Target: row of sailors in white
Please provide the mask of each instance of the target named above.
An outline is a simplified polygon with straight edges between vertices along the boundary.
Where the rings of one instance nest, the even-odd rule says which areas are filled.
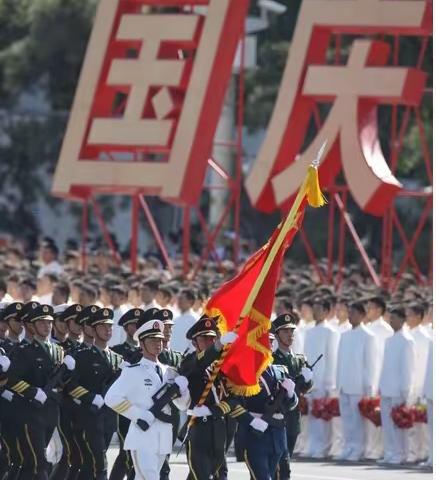
[[[384,303],[377,299],[348,310],[349,320],[339,322],[327,320],[330,310],[329,302],[319,298],[313,305],[313,325],[304,324],[298,327],[295,334],[293,352],[306,354],[309,363],[313,363],[322,352],[323,357],[314,369],[313,376],[314,388],[308,396],[310,411],[314,398],[339,397],[341,417],[328,422],[309,415],[303,418],[302,432],[297,443],[295,452],[315,458],[324,458],[328,455],[333,455],[340,459],[357,460],[362,458],[379,459],[384,462],[395,464],[407,461],[422,461],[428,458],[427,464],[432,464],[432,400],[432,339],[431,330],[421,325],[423,313],[418,306],[406,308],[407,324],[400,309],[400,317],[396,314],[390,316],[391,325],[384,320],[385,308]],[[415,424],[411,430],[401,430],[394,425],[390,415],[392,407],[404,403],[427,402],[428,424]],[[381,395],[382,428],[376,427],[360,415],[358,404],[362,397]]]

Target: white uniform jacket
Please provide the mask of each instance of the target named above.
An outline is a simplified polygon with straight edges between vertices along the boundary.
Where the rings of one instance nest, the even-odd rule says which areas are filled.
[[[137,450],[146,448],[149,453],[164,455],[171,453],[172,449],[172,424],[155,419],[147,431],[141,430],[136,423],[136,419],[144,419],[144,412],[150,409],[153,404],[152,396],[166,383],[175,377],[174,370],[170,369],[165,365],[142,358],[139,363],[131,365],[126,364],[119,377],[112,385],[106,394],[105,399],[106,404],[115,411],[131,420],[128,432],[125,439],[124,450]],[[189,390],[183,396],[173,402],[181,411],[188,408],[190,401]],[[164,378],[161,380],[156,370],[157,364],[161,369]],[[162,412],[170,414],[170,409],[167,405]]]
[[[431,343],[427,358],[427,362],[424,382],[423,391],[423,396],[428,400],[433,400],[433,341]]]
[[[323,356],[313,369],[313,392],[319,396],[323,396],[335,389],[338,346],[340,335],[324,320],[306,332],[304,346],[305,354],[309,364],[312,364],[321,353]]]
[[[337,366],[337,388],[340,393],[363,396],[364,395],[375,394],[375,377],[376,371],[377,349],[375,336],[369,331],[367,327],[362,324],[355,328],[346,332],[341,335],[339,346]]]
[[[405,331],[404,327],[386,340],[383,363],[380,379],[380,395],[390,397],[400,397],[404,400],[411,395],[413,386],[415,371],[415,343],[409,332]]]
[[[413,400],[423,397],[423,388],[425,379],[428,356],[432,341],[431,337],[428,335],[427,330],[421,325],[416,326],[418,327],[408,330],[415,342],[415,360],[414,383]]]

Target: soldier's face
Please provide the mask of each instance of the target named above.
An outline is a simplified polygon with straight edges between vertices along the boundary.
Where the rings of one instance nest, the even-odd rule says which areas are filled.
[[[326,312],[321,304],[315,304],[313,307],[313,315],[315,320],[317,321],[321,321],[325,319],[327,315],[328,312]]]
[[[404,319],[396,314],[391,314],[390,320],[390,324],[394,331],[396,332],[400,330],[403,326],[404,322]]]
[[[163,339],[159,338],[146,338],[140,343],[142,343],[142,347],[143,353],[149,355],[157,357],[162,351],[163,349]]]
[[[369,301],[366,305],[366,310],[367,316],[370,321],[374,321],[378,319],[381,315],[381,311],[379,307],[374,303]]]
[[[62,321],[55,321],[55,325],[56,329],[60,334],[65,335],[66,335],[68,331],[66,323]]]
[[[102,340],[107,342],[111,339],[112,335],[112,325],[110,324],[100,324],[95,327],[96,335],[97,336]]]
[[[337,318],[341,321],[345,321],[348,317],[349,313],[348,312],[348,308],[346,304],[342,303],[338,303],[336,306],[336,314]]]
[[[195,340],[194,341],[194,345],[199,352],[200,350],[200,352],[205,350],[216,341],[216,337],[212,336],[197,336]]]
[[[43,319],[41,320],[36,320],[34,326],[35,330],[35,334],[39,335],[41,337],[45,338],[49,337],[50,334],[52,329],[52,321]]]
[[[133,336],[137,329],[135,323],[131,323],[126,326],[127,332],[127,333],[130,337],[134,337]]]
[[[356,310],[352,308],[351,308],[349,312],[349,320],[351,324],[353,327],[357,326],[361,323],[362,319],[362,315]]]
[[[153,301],[155,292],[147,285],[143,285],[141,288],[141,298],[144,304],[149,304]]]
[[[72,319],[68,321],[68,328],[72,334],[73,333],[75,335],[80,335],[82,332],[82,327],[73,320]]]
[[[172,335],[173,325],[171,324],[164,324],[164,330],[163,332],[165,339],[166,342],[170,342]]]
[[[302,303],[304,304],[301,305],[300,314],[303,319],[311,319],[313,315],[312,307],[310,305]]]
[[[93,328],[88,325],[85,325],[83,328],[83,332],[89,337],[94,338],[94,333],[95,333]]]
[[[295,330],[291,328],[284,328],[282,329],[281,329],[277,332],[278,342],[287,347],[293,346],[292,345],[294,336],[294,332]]]
[[[22,323],[14,319],[10,319],[9,322],[9,329],[17,336],[18,336],[22,333],[23,329],[23,327]]]

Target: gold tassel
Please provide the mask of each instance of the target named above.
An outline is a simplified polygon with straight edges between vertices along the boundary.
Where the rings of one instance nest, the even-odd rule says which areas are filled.
[[[249,386],[247,385],[236,385],[228,381],[227,382],[228,386],[230,390],[234,395],[247,397],[257,395],[261,390],[261,386],[260,388],[259,384]]]
[[[308,202],[311,207],[317,208],[326,205],[327,201],[322,192],[319,184],[318,173],[318,169],[311,165],[309,168],[307,177],[306,188],[306,194]]]

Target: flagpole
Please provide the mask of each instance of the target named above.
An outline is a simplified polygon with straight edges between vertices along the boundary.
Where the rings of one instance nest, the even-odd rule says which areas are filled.
[[[324,150],[326,144],[324,143],[318,153],[317,158],[309,167],[308,172],[298,192],[292,207],[283,223],[258,277],[249,294],[234,329],[235,333],[237,333],[243,321],[249,314],[260,289],[264,282],[272,263],[278,252],[287,234],[294,224],[299,209],[302,203],[308,194],[314,192],[308,192],[309,189],[317,189],[316,195],[321,196],[321,200],[318,199],[319,205],[313,204],[313,206],[321,206],[324,202],[323,197],[320,193],[316,170],[321,156]],[[226,357],[230,348],[231,344],[227,344],[223,348],[220,358],[215,363],[213,370],[197,405],[202,406],[206,399]],[[190,428],[195,421],[195,417],[191,417],[187,427],[186,439]],[[316,186],[313,184],[316,179]],[[315,178],[312,174],[315,173]]]

